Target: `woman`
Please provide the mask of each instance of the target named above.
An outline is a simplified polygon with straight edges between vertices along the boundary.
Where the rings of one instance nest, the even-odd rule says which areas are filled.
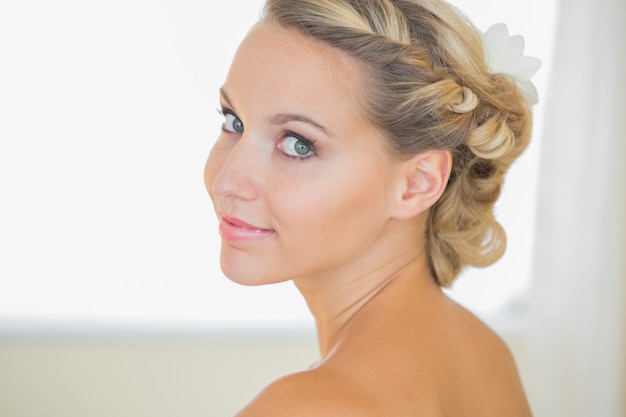
[[[504,344],[489,328],[442,293],[465,265],[485,266],[496,261],[504,251],[505,234],[492,213],[506,170],[527,145],[531,126],[530,108],[511,76],[491,73],[485,61],[482,37],[451,6],[439,0],[268,0],[262,20],[252,28],[238,50],[221,91],[223,130],[206,163],[205,182],[220,221],[219,231],[222,238],[221,267],[230,280],[249,286],[293,280],[316,319],[321,359],[313,368],[275,381],[239,413],[239,417],[290,416],[530,416],[513,360]]]

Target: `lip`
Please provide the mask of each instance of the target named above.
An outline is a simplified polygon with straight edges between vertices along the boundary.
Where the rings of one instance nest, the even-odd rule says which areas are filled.
[[[275,235],[276,232],[272,229],[260,228],[245,222],[237,218],[225,215],[220,216],[219,232],[221,237],[226,240],[234,242],[244,242],[255,241],[265,239]]]

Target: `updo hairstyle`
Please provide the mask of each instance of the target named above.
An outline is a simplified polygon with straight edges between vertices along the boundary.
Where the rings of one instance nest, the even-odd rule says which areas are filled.
[[[522,152],[529,141],[532,121],[529,107],[509,75],[490,73],[485,61],[482,39],[479,32],[460,12],[444,1],[438,0],[267,0],[263,19],[300,32],[347,54],[363,67],[366,79],[360,98],[367,118],[389,138],[391,153],[406,158],[430,149],[447,149],[452,153],[453,165],[450,180],[441,198],[430,210],[426,228],[426,246],[431,272],[440,285],[448,287],[466,265],[485,267],[495,262],[504,254],[507,234],[493,216],[494,204],[499,196],[505,173],[511,164]]]

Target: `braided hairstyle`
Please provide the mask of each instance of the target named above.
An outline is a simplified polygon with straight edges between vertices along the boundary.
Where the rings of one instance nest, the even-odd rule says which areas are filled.
[[[426,228],[426,246],[431,272],[440,285],[448,287],[466,265],[487,266],[498,260],[505,252],[506,234],[494,217],[493,210],[509,166],[522,153],[530,138],[532,121],[529,107],[511,78],[507,75],[490,73],[485,61],[482,39],[479,33],[463,15],[444,0],[267,0],[263,18],[285,28],[291,28],[352,56],[365,70],[366,81],[361,97],[366,117],[389,138],[390,148],[395,155],[408,157],[430,149],[448,149],[453,157],[452,172],[445,191],[436,204],[430,208]]]

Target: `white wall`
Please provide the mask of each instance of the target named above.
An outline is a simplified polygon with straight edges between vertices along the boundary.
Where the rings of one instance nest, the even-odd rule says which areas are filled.
[[[218,91],[236,46],[258,14],[262,0],[155,2],[144,0],[115,0],[100,2],[26,0],[0,3],[0,264],[0,329],[72,326],[87,329],[98,326],[211,328],[296,326],[313,329],[306,307],[290,284],[261,288],[242,288],[229,283],[219,271],[216,224],[202,181],[203,162],[219,129]],[[537,153],[537,142],[512,170],[498,211],[509,233],[509,252],[497,266],[461,279],[452,294],[479,314],[492,312],[525,290],[530,278]],[[527,52],[548,59],[552,2],[461,0],[457,2],[483,30],[497,21],[508,21],[511,32],[527,34]],[[542,72],[536,80],[543,89]]]

